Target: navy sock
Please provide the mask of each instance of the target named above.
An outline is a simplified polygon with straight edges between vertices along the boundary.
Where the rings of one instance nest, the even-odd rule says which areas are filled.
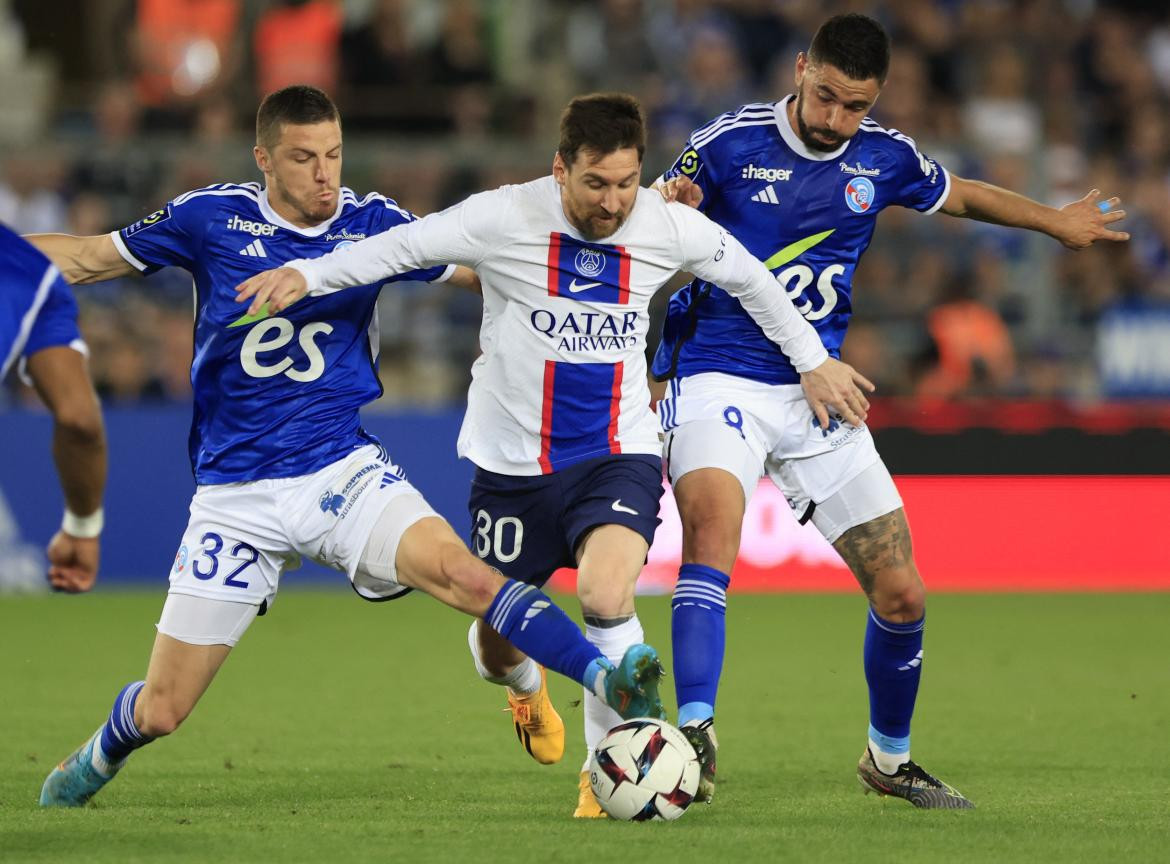
[[[101,730],[101,748],[108,762],[120,762],[134,750],[154,740],[141,735],[134,722],[134,708],[145,681],[137,681],[126,685],[118,694],[115,700],[109,717]]]
[[[493,600],[484,617],[488,624],[516,647],[539,663],[592,689],[597,669],[595,662],[602,657],[600,650],[589,642],[575,623],[541,591],[532,585],[508,579]],[[592,664],[596,667],[587,676],[587,670]]]
[[[897,754],[909,752],[910,726],[921,674],[924,616],[916,621],[905,623],[894,623],[881,618],[871,609],[868,616],[864,647],[864,666],[870,701],[870,738],[886,753]]]
[[[672,598],[672,640],[676,695],[679,708],[678,725],[712,716],[725,652],[725,632],[726,592],[730,579],[728,575],[711,567],[697,564],[685,564],[680,567],[678,580]]]

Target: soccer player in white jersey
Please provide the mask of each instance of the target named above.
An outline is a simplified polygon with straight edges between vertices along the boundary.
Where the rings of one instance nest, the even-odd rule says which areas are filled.
[[[554,670],[568,675],[629,716],[660,713],[657,654],[648,645],[632,645],[617,667],[584,638],[574,623],[535,587],[507,579],[472,554],[413,487],[379,442],[361,428],[358,408],[381,395],[376,370],[378,339],[374,302],[386,279],[373,279],[343,297],[314,298],[284,316],[242,315],[233,295],[239,280],[285,260],[316,256],[415,218],[378,194],[358,198],[340,183],[342,138],[337,109],[323,92],[295,85],[267,96],[258,112],[255,158],[267,184],[220,184],[181,195],[147,218],[110,235],[83,238],[46,234],[32,238],[71,282],[88,282],[177,264],[194,274],[196,323],[192,381],[196,400],[189,449],[198,488],[174,564],[145,681],[130,682],[118,694],[106,723],[46,778],[40,800],[44,806],[81,806],[115,775],[133,750],[174,731],[189,714],[244,631],[275,599],[281,574],[307,556],[347,574],[356,593],[369,600],[389,600],[417,587],[458,610],[490,620],[491,626]],[[433,269],[404,273],[407,278],[437,280],[454,270],[439,261]],[[454,277],[470,284],[475,275],[464,269]]]
[[[102,499],[107,469],[107,454],[100,406],[87,370],[87,350],[77,325],[77,304],[58,271],[41,253],[4,225],[0,224],[0,329],[0,383],[18,360],[22,376],[31,383],[54,418],[53,454],[65,500],[63,525],[50,541],[47,551],[49,584],[56,590],[75,593],[89,590],[96,580],[100,555],[100,534],[103,522]]]
[[[737,554],[745,507],[762,475],[780,487],[801,523],[811,520],[839,552],[869,598],[863,662],[871,700],[868,740],[857,771],[864,789],[905,798],[920,807],[970,807],[970,801],[910,760],[909,729],[921,671],[925,591],[912,554],[909,528],[899,495],[866,427],[839,417],[826,426],[801,403],[797,372],[762,334],[722,283],[701,276],[672,297],[652,373],[670,387],[660,407],[669,472],[683,525],[682,563],[672,606],[672,639],[679,722],[704,761],[699,801],[713,795],[716,742],[712,725],[724,645],[726,591]],[[995,186],[954,176],[917,149],[914,141],[867,118],[884,81],[889,63],[889,40],[877,21],[849,13],[827,20],[795,63],[796,95],[731,111],[695,131],[672,168],[661,178],[667,193],[697,205],[731,232],[775,274],[775,279],[817,330],[830,355],[838,357],[851,311],[851,274],[871,239],[877,214],[890,204],[1041,231],[1076,250],[1099,240],[1128,240],[1128,235],[1106,227],[1124,216],[1116,199],[1099,202],[1096,190],[1059,211]]]
[[[870,386],[848,366],[829,358],[814,331],[776,287],[766,269],[720,227],[689,207],[666,203],[657,192],[638,188],[646,134],[639,104],[622,93],[575,98],[564,112],[552,176],[475,195],[457,206],[361,242],[342,253],[292,263],[242,284],[241,298],[253,297],[249,315],[265,305],[278,312],[307,293],[311,300],[338,296],[336,290],[444,261],[467,265],[479,274],[484,300],[480,356],[476,361],[458,451],[477,466],[470,501],[473,546],[478,555],[525,583],[542,585],[557,567],[575,565],[588,638],[608,656],[618,656],[643,636],[634,606],[634,587],[656,527],[662,475],[658,426],[651,410],[644,355],[649,298],[678,270],[685,269],[725,285],[797,370],[812,408],[827,421],[829,404],[860,423],[868,404],[858,385]],[[532,756],[544,763],[560,760],[564,747],[563,724],[548,700],[539,667],[481,623],[468,637],[476,666],[484,678],[508,686],[517,737]],[[613,712],[587,694],[585,728],[587,754],[617,721]],[[603,816],[581,771],[576,817]]]

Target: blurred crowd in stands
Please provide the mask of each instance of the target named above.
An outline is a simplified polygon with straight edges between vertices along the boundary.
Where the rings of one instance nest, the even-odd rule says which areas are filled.
[[[260,179],[251,157],[254,110],[262,94],[297,81],[323,86],[340,104],[346,137],[344,182],[359,192],[378,190],[423,215],[479,189],[535,178],[549,171],[559,109],[576,92],[623,89],[642,99],[652,126],[644,183],[669,166],[692,129],[745,102],[777,99],[792,91],[793,61],[824,17],[844,10],[878,16],[895,40],[892,70],[872,117],[913,137],[921,149],[958,175],[989,180],[1059,207],[1095,188],[1124,200],[1132,242],[1070,253],[1047,237],[951,218],[887,209],[855,279],[854,318],[844,355],[890,395],[1005,396],[1092,402],[1116,396],[1170,396],[1170,346],[1170,277],[1170,3],[1096,0],[890,0],[870,3],[790,0],[92,0],[64,3],[0,0],[0,219],[22,232],[100,233],[131,223],[182,191],[213,182]],[[190,277],[173,272],[76,289],[96,380],[107,403],[187,399],[191,336]],[[382,292],[384,404],[459,402],[477,349],[479,298],[442,287],[410,285]],[[25,399],[11,382],[5,399]]]

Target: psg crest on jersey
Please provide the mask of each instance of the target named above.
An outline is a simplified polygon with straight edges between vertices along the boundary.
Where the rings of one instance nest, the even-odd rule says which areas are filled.
[[[577,269],[584,277],[597,277],[605,267],[605,260],[601,252],[595,248],[584,247],[575,255],[574,264]]]
[[[875,196],[875,188],[871,180],[865,177],[852,177],[845,188],[845,200],[848,207],[855,213],[866,213],[873,207]]]

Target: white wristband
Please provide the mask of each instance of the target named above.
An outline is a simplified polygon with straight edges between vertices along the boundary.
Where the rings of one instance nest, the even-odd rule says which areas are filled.
[[[87,516],[79,516],[73,513],[66,507],[62,524],[62,531],[70,536],[81,539],[90,539],[98,537],[103,529],[104,521],[104,512],[100,506],[95,512]]]

